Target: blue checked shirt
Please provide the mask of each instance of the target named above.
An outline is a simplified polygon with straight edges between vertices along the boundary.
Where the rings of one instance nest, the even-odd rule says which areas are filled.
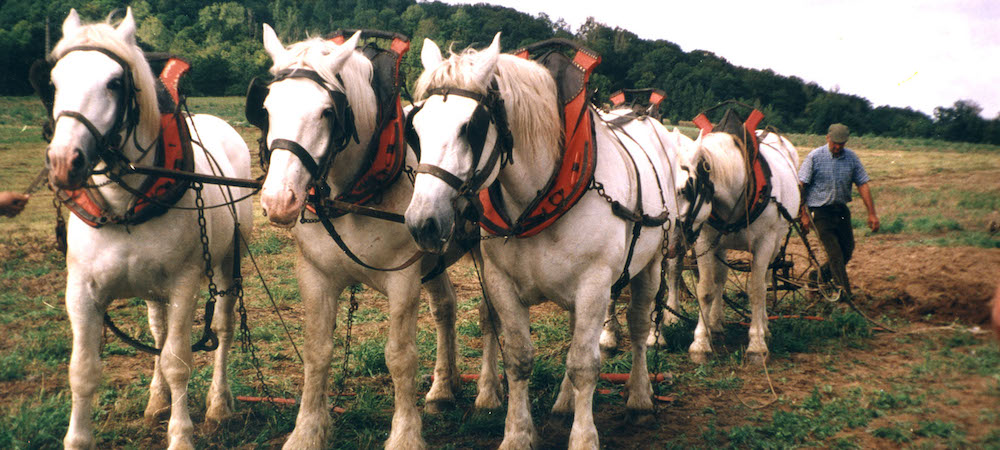
[[[838,157],[834,157],[829,150],[827,145],[812,150],[806,157],[800,167],[798,174],[799,181],[804,185],[804,195],[806,204],[811,208],[835,204],[846,204],[852,200],[852,183],[861,186],[869,181],[869,176],[857,156],[852,150],[845,148],[842,154]]]

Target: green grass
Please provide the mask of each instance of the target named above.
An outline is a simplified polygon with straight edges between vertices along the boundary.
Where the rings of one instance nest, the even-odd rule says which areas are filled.
[[[32,398],[10,399],[0,411],[0,448],[57,448],[61,447],[62,438],[68,425],[70,406],[70,399],[67,392],[50,392],[42,389]]]
[[[706,402],[692,410],[698,430],[677,434],[654,429],[640,445],[671,448],[746,447],[850,447],[858,434],[871,434],[876,444],[939,447],[1000,447],[996,409],[971,410],[980,423],[970,426],[946,412],[971,408],[964,399],[949,400],[948,393],[965,389],[960,380],[981,376],[974,393],[1000,402],[1000,347],[968,332],[899,336],[895,342],[910,360],[896,377],[860,379],[843,376],[852,365],[880,365],[879,359],[858,361],[858,352],[871,351],[872,330],[860,317],[798,299],[783,302],[779,312],[797,312],[811,306],[829,321],[772,320],[769,369],[781,399],[765,410],[748,410],[735,399],[767,386],[745,359],[746,328],[728,324],[717,354],[708,364],[696,365],[687,360],[694,326],[683,321],[663,328],[667,346],[646,352],[650,371],[673,373],[672,382],[654,385],[655,393],[677,397],[678,403],[661,407],[657,416],[665,430],[689,405]],[[41,190],[17,220],[0,219],[0,298],[0,324],[7,337],[0,345],[0,381],[13,392],[0,409],[0,448],[58,448],[67,425],[70,405],[66,369],[72,337],[63,302],[66,266],[62,255],[52,248],[53,211],[50,193]],[[1000,207],[1000,193],[991,186],[898,187],[881,181],[942,173],[957,179],[969,170],[997,170],[996,147],[859,137],[851,139],[878,182],[874,187],[885,233],[902,236],[914,245],[972,245],[997,249],[1000,240],[986,232],[987,216]],[[386,311],[365,300],[385,300],[368,289],[358,293],[362,307],[355,313],[349,375],[344,390],[356,394],[339,400],[348,413],[333,415],[331,448],[381,448],[388,434],[393,401],[392,386],[385,360]],[[142,367],[125,374],[105,370],[94,401],[97,445],[101,448],[146,448],[164,445],[163,426],[149,428],[142,420],[153,360],[110,336],[102,348],[106,367]],[[208,355],[197,355],[188,396],[196,427],[196,448],[249,448],[277,446],[293,426],[298,407],[236,402],[236,417],[213,435],[199,430],[211,372]],[[292,399],[301,394],[301,367],[249,263],[244,268],[251,332],[268,392]],[[44,112],[36,98],[0,98],[0,175],[5,189],[25,187],[42,163],[44,144],[39,137]],[[255,207],[255,230],[249,245],[300,350],[306,351],[302,327],[304,315],[295,278],[295,245],[287,231],[270,227]],[[539,429],[548,434],[549,412],[563,377],[570,334],[566,313],[533,314],[534,364],[531,376],[531,410]],[[466,383],[455,408],[440,415],[423,414],[424,436],[434,448],[496,447],[503,435],[504,412],[474,413],[475,384]],[[478,372],[482,332],[478,325],[479,292],[461,291],[458,301],[459,366],[463,372]],[[241,98],[189,98],[191,111],[218,115],[237,127],[254,150],[257,131],[246,128]],[[253,361],[235,344],[228,369],[234,395],[262,396]],[[150,343],[144,300],[126,299],[112,304],[112,317],[132,335]],[[329,386],[336,393],[341,375],[348,292],[342,293]],[[433,326],[418,329],[419,379],[431,371],[436,348]],[[602,362],[602,372],[627,373],[632,367],[627,348]],[[623,411],[625,401],[618,395],[596,395],[596,412]],[[787,379],[803,369],[814,371],[818,389],[803,391]],[[793,135],[792,139],[804,152],[819,144],[822,137]],[[450,271],[453,279],[475,280],[475,270],[467,263]],[[866,228],[861,201],[853,202],[857,228]],[[639,430],[622,418],[622,434]],[[683,306],[692,316],[698,312],[693,301]],[[600,387],[619,392],[623,387],[602,382]],[[619,427],[618,423],[600,421],[598,427]],[[728,312],[727,322],[742,320]]]

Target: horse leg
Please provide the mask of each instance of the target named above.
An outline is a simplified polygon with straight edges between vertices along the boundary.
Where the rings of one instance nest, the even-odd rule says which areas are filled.
[[[169,412],[170,391],[165,382],[161,369],[160,356],[156,354],[150,390],[150,396],[144,414],[144,418],[149,426],[153,426],[164,416]],[[151,333],[154,339],[156,348],[162,348],[166,337],[166,304],[158,301],[147,301],[147,315]]]
[[[284,449],[317,449],[325,447],[331,420],[329,413],[327,388],[328,374],[334,347],[332,336],[335,328],[339,296],[348,284],[347,280],[331,280],[317,268],[303,259],[300,254],[296,267],[299,289],[305,313],[305,347],[303,352],[304,374],[302,397],[294,428],[283,446]]]
[[[600,367],[599,337],[603,312],[608,302],[607,289],[612,280],[601,277],[590,277],[589,283],[582,284],[576,295],[576,309],[572,312],[576,317],[573,329],[573,336],[567,358],[567,373],[575,392],[574,405],[574,419],[570,434],[568,449],[599,449],[599,439],[593,416],[593,399]],[[644,337],[649,329],[636,324]],[[648,308],[643,307],[644,313],[649,314]],[[635,331],[629,330],[634,335]]]
[[[207,409],[205,418],[207,424],[217,424],[232,416],[233,410],[233,399],[230,389],[227,373],[227,362],[228,354],[232,344],[234,329],[234,318],[235,294],[225,294],[216,298],[212,328],[218,339],[218,346],[214,353],[213,380],[206,399]],[[233,262],[233,256],[231,252],[215,270],[215,274],[221,274],[218,285],[219,291],[227,291],[234,285]],[[237,241],[233,245],[240,245]]]
[[[568,371],[565,371],[556,400],[551,411],[554,415],[571,416],[573,412],[574,404],[576,393]],[[576,318],[574,314],[570,314],[569,319],[569,328],[571,332],[575,330]],[[613,303],[608,309],[613,310]],[[570,355],[567,355],[567,364],[569,363],[568,359]],[[603,338],[604,332],[602,331],[601,337]]]
[[[713,350],[711,345],[712,331],[710,327],[712,310],[715,306],[714,303],[718,301],[725,279],[725,265],[718,263],[715,252],[707,252],[698,257],[699,277],[698,287],[699,319],[694,334],[694,340],[689,348],[689,356],[695,363],[705,363]],[[720,272],[722,282],[720,283]]]
[[[179,275],[176,286],[170,296],[167,311],[167,334],[161,351],[160,360],[161,370],[171,393],[171,413],[167,429],[168,449],[193,449],[193,427],[188,406],[188,384],[192,371],[191,330],[194,308],[197,301],[197,289],[202,276],[200,272],[194,271]]]
[[[495,280],[496,284],[505,283],[501,288],[491,288],[490,277],[486,276],[487,292],[500,319],[504,341],[504,367],[508,382],[509,392],[504,438],[499,448],[503,450],[538,448],[540,443],[538,434],[532,420],[530,409],[529,382],[533,365],[534,349],[531,340],[529,322],[529,309],[515,297],[513,287],[508,284],[509,280]]]
[[[666,276],[667,289],[666,296],[666,305],[675,311],[679,310],[679,297],[680,284],[683,268],[683,254],[675,258],[669,258],[667,261]],[[656,333],[657,329],[652,327],[646,341],[647,347],[660,346],[666,345],[665,338],[662,333],[662,326],[668,326],[677,322],[680,319],[665,307],[662,313],[661,333],[657,339]],[[657,325],[653,323],[653,327]]]
[[[100,350],[105,306],[90,289],[87,282],[70,270],[67,283],[66,298],[66,308],[71,323],[73,336],[71,359],[69,365],[69,382],[72,394],[72,406],[68,428],[63,441],[64,447],[68,449],[85,448],[92,448],[96,445],[93,437],[92,410],[93,397],[100,380],[101,371]]]
[[[616,316],[616,302],[613,298],[609,303],[605,315],[604,325],[601,333],[599,341],[601,352],[606,356],[610,355],[617,349],[621,336],[621,327]]]
[[[751,324],[749,332],[749,341],[747,355],[753,363],[764,363],[767,359],[769,353],[765,337],[768,333],[766,303],[767,288],[766,281],[768,267],[778,251],[778,244],[770,245],[764,243],[754,252],[748,286],[751,311]]]
[[[457,356],[457,343],[455,331],[456,313],[456,297],[452,284],[446,272],[429,281],[425,285],[431,296],[431,311],[436,323],[437,333],[437,349],[433,383],[425,398],[425,411],[433,413],[439,412],[443,406],[455,404],[455,393],[460,390],[459,377],[456,360]]]
[[[659,261],[654,261],[635,277],[631,283],[632,299],[627,315],[632,349],[632,365],[629,379],[625,386],[629,396],[625,407],[632,413],[648,414],[652,412],[652,388],[648,373],[646,353],[647,346],[643,338],[652,335],[650,331],[651,325],[650,312],[655,305],[653,301],[659,288],[659,282],[661,278]]]
[[[390,285],[389,300],[390,309],[389,318],[389,335],[385,350],[385,360],[393,381],[394,393],[394,410],[389,437],[385,444],[385,448],[425,448],[426,445],[421,435],[421,417],[414,401],[416,394],[415,378],[418,361],[416,342],[417,319],[419,303],[419,286],[411,282],[409,278],[396,277]]]
[[[499,349],[499,319],[485,299],[479,305],[480,327],[482,334],[483,351],[481,362],[481,370],[477,385],[477,396],[475,402],[475,408],[479,410],[495,410],[501,408],[502,389],[497,371],[497,365]]]
[[[726,306],[723,296],[728,274],[728,266],[720,262],[718,258],[725,259],[727,255],[726,249],[720,249],[715,260],[714,282],[715,290],[711,301],[711,305],[708,317],[708,325],[713,333],[724,333],[723,319]]]

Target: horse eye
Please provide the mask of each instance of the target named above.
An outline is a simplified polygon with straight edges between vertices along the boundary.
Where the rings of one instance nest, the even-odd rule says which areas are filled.
[[[323,117],[328,118],[332,117],[336,114],[333,108],[326,108],[321,113]]]
[[[459,133],[459,137],[463,137],[467,135],[469,125],[470,124],[466,123],[460,127]]]
[[[110,90],[120,90],[122,87],[123,83],[121,79],[122,78],[114,78],[108,82],[107,87]]]

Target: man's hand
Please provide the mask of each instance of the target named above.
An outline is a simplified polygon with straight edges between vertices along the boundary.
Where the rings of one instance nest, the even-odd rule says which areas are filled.
[[[869,214],[867,219],[867,223],[872,232],[877,232],[880,227],[880,222],[876,214]]]
[[[811,217],[807,207],[803,206],[800,210],[799,219],[803,235],[808,234],[811,226]]]
[[[18,215],[24,208],[28,201],[29,197],[28,195],[7,191],[2,191],[0,194],[0,215],[11,217]]]

